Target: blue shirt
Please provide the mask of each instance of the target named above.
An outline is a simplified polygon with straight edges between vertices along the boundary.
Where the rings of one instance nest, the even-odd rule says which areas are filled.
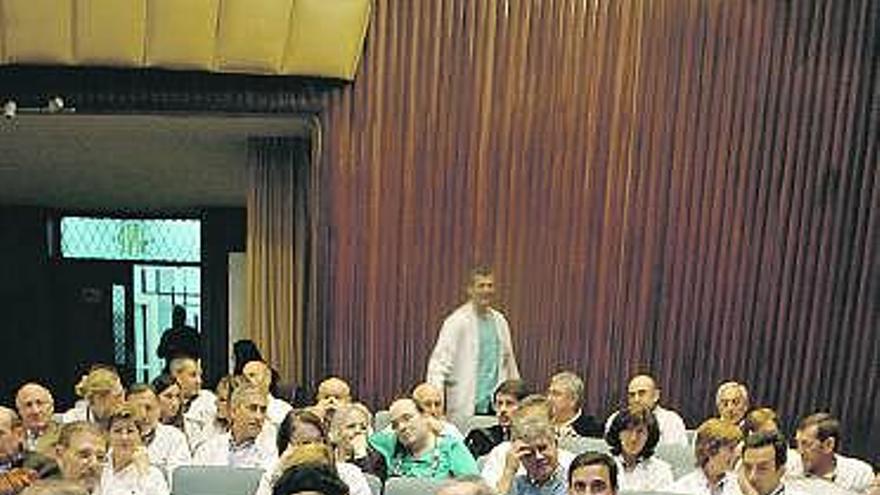
[[[567,487],[566,470],[559,467],[550,479],[542,485],[537,485],[529,479],[527,475],[519,475],[515,477],[512,484],[508,495],[567,495]]]
[[[498,371],[499,339],[494,318],[489,313],[484,316],[478,316],[479,348],[478,355],[477,378],[475,404],[475,414],[487,414],[491,409],[493,393],[497,383]]]

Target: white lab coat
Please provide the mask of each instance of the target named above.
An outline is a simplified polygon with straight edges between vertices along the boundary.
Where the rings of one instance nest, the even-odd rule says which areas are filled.
[[[428,363],[426,381],[445,391],[447,417],[454,423],[462,424],[464,419],[474,415],[479,347],[479,338],[478,317],[472,303],[468,302],[456,309],[443,323],[435,346]],[[512,345],[508,322],[500,312],[490,308],[490,315],[493,319],[498,336],[498,359],[499,367],[496,386],[506,380],[519,378],[519,373]]]

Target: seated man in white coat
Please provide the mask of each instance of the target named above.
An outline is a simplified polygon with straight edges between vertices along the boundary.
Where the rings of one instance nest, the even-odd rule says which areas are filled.
[[[738,486],[742,495],[804,495],[804,492],[790,486],[783,482],[786,468],[788,449],[785,439],[778,433],[756,433],[747,437],[744,443],[741,463],[737,475]]]
[[[158,397],[152,387],[146,384],[136,384],[131,386],[128,392],[127,400],[131,406],[138,409],[138,426],[149,458],[150,464],[156,467],[171,481],[173,472],[178,466],[191,464],[192,460],[186,436],[176,427],[160,423],[159,419],[161,414]]]
[[[244,365],[242,372],[250,384],[265,391],[267,398],[267,419],[277,428],[293,408],[290,404],[273,396],[270,392],[271,378],[271,369],[263,361],[251,361]]]
[[[520,378],[513,349],[508,322],[503,314],[491,307],[495,292],[494,275],[489,268],[479,268],[472,271],[467,291],[470,300],[457,309],[444,321],[428,364],[426,381],[444,392],[448,417],[454,424],[462,424],[465,419],[475,414],[490,414],[494,390],[498,385],[506,380]]]
[[[858,493],[868,493],[874,478],[873,468],[867,463],[858,459],[845,456],[838,453],[841,441],[841,431],[839,421],[827,413],[816,413],[803,418],[799,423],[796,434],[797,449],[800,456],[800,467],[797,462],[791,463],[788,475],[792,477],[802,476],[820,478],[831,482],[841,488]]]
[[[212,391],[202,389],[201,365],[192,358],[178,358],[171,361],[170,366],[171,375],[175,378],[180,390],[184,432],[187,437],[191,451],[194,452],[206,441],[217,413],[216,398]]]
[[[262,430],[266,418],[267,400],[265,392],[261,389],[248,384],[236,388],[232,393],[230,404],[230,427],[229,432],[215,436],[207,441],[195,452],[193,462],[196,465],[260,468],[267,472],[273,467],[278,455],[276,449],[265,442],[256,442],[257,438]]]
[[[630,410],[643,409],[650,410],[656,419],[660,430],[659,444],[676,444],[686,446],[690,443],[687,440],[685,423],[679,414],[672,410],[664,408],[659,405],[660,391],[654,379],[648,375],[637,375],[630,380],[627,390],[628,407]],[[617,412],[609,416],[605,427],[607,433]]]
[[[742,439],[742,432],[736,424],[724,419],[716,418],[710,418],[700,425],[698,429],[694,449],[697,462],[697,469],[675,481],[667,490],[674,493],[694,495],[737,495],[739,491],[734,469],[737,459],[737,448]]]

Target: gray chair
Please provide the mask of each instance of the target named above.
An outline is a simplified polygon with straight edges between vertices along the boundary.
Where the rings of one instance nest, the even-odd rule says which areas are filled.
[[[384,495],[426,495],[434,493],[449,480],[438,480],[415,478],[392,477],[388,479],[385,484]]]
[[[689,445],[693,447],[695,445],[696,435],[696,430],[686,430],[685,433],[687,440]]]
[[[671,444],[662,444],[657,446],[655,453],[656,456],[670,464],[673,472],[674,478],[677,479],[692,471],[696,468],[696,459],[693,448],[689,445]]]
[[[595,437],[571,437],[561,439],[559,443],[559,447],[574,454],[579,454],[587,451],[591,451],[603,453],[608,453],[609,448],[604,439]]]
[[[382,495],[383,488],[383,484],[380,478],[372,474],[368,473],[364,473],[367,483],[370,488],[372,495]]]
[[[466,436],[473,430],[492,427],[497,424],[497,417],[493,415],[476,415],[466,418],[462,425],[461,432]]]
[[[256,492],[264,470],[253,468],[236,468],[221,466],[180,466],[173,471],[173,495],[252,495]]]
[[[391,423],[390,412],[387,410],[380,410],[375,413],[373,421],[373,431],[378,432],[383,430]]]

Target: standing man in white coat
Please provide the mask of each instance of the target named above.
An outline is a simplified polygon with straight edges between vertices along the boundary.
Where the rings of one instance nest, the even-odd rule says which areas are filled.
[[[503,314],[491,307],[495,293],[494,275],[490,268],[477,268],[472,271],[467,291],[470,300],[458,308],[445,319],[428,364],[426,381],[443,391],[446,397],[447,415],[454,424],[462,424],[463,420],[475,414],[490,414],[494,389],[505,380],[520,378],[512,345],[508,322]]]

